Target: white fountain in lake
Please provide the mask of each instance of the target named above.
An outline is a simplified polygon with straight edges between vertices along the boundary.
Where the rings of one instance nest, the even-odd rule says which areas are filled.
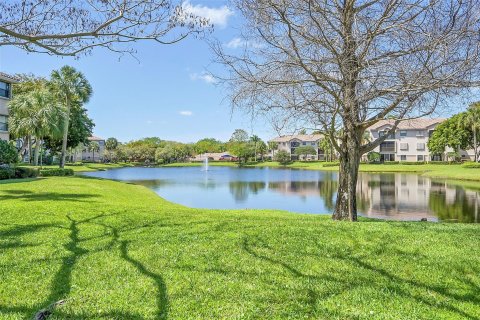
[[[204,160],[203,166],[202,170],[204,171],[208,171],[209,167],[208,160],[208,156],[206,156]]]

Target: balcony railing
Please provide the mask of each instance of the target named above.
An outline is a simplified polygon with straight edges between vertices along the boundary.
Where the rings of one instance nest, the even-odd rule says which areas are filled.
[[[380,150],[380,152],[395,152],[395,147],[382,147],[381,145]]]

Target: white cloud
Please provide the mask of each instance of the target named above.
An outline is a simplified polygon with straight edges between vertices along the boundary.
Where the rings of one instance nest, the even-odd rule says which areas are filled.
[[[193,112],[191,111],[186,110],[184,111],[180,111],[179,114],[183,116],[192,116],[193,114]]]
[[[189,75],[191,80],[195,81],[197,80],[201,80],[207,83],[212,84],[216,83],[216,80],[212,75],[205,73],[200,74],[196,73],[192,73]]]
[[[223,6],[214,8],[199,4],[193,6],[188,0],[183,4],[183,8],[186,12],[200,17],[207,18],[211,24],[218,27],[225,28],[228,22],[228,18],[234,14],[232,10],[225,5]]]
[[[225,44],[225,46],[229,48],[234,49],[241,47],[245,47],[260,48],[261,46],[261,44],[255,42],[249,41],[236,37],[237,38],[233,38],[232,40]]]

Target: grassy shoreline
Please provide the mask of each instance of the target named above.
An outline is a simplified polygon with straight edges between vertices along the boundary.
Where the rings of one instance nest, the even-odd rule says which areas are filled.
[[[75,172],[84,172],[101,171],[105,170],[122,168],[127,167],[132,167],[138,164],[128,163],[80,163],[78,164],[66,164],[65,167],[71,169]],[[41,167],[40,166],[36,166],[25,164],[19,164],[20,167],[38,168],[49,169],[56,169],[60,166],[56,165],[45,165]]]
[[[301,215],[269,210],[209,210],[188,208],[163,200],[145,187],[113,181],[81,177],[54,177],[30,180],[15,180],[0,184],[0,218],[0,273],[2,277],[0,284],[0,319],[31,318],[38,310],[65,298],[65,303],[55,309],[50,319],[150,319],[233,318],[389,319],[480,318],[478,290],[480,282],[480,225],[458,224],[372,221],[367,220],[357,223],[332,222],[328,216]]]
[[[361,164],[359,168],[360,172],[383,173],[413,173],[422,175],[426,177],[458,180],[475,181],[480,181],[480,168],[467,168],[463,167],[459,164],[395,164],[391,165],[387,164]],[[338,171],[338,166],[324,166],[325,162],[296,162],[283,166],[276,162],[261,162],[257,163],[249,163],[243,166],[249,168],[261,168],[265,167],[272,168],[284,168],[328,171]],[[200,166],[204,164],[200,163],[172,163],[161,167],[181,167]],[[214,166],[237,166],[237,163],[225,162],[210,162],[209,165]]]

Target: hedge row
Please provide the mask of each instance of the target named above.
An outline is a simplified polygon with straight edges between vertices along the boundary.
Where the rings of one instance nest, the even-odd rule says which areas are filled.
[[[70,176],[74,175],[74,173],[73,169],[65,168],[56,168],[54,169],[43,169],[39,170],[39,175],[44,177],[55,176]]]
[[[55,169],[40,169],[24,167],[18,167],[14,168],[4,166],[6,167],[0,167],[0,180],[11,179],[33,178],[39,176],[47,177],[50,176],[70,176],[74,174],[73,170],[68,168],[64,169],[59,168]]]
[[[323,165],[321,166],[326,167],[332,167],[339,166],[339,162],[332,162],[328,163],[323,163]]]
[[[464,162],[466,163],[462,164],[462,167],[467,168],[480,168],[480,163],[476,162]]]

